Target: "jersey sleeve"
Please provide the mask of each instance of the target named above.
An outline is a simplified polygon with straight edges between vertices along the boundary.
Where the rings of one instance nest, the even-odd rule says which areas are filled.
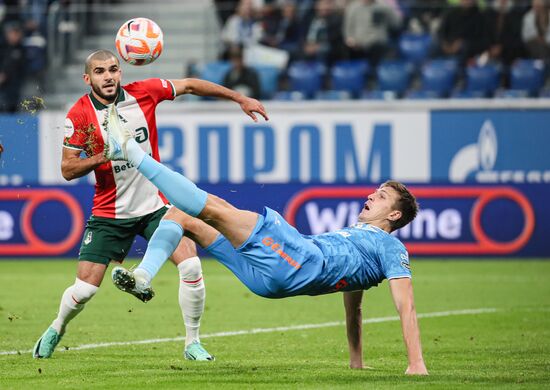
[[[93,133],[93,125],[87,124],[83,115],[78,114],[73,111],[70,111],[65,118],[64,133],[64,139],[63,143],[64,147],[77,150],[85,150],[91,133]]]
[[[383,242],[382,248],[380,249],[382,270],[385,276],[388,280],[392,279],[405,277],[410,278],[412,277],[410,267],[410,263],[408,253],[403,244],[396,239],[392,239]]]
[[[155,78],[140,81],[140,87],[144,89],[154,101],[157,104],[165,100],[173,100],[176,96],[176,91],[174,86],[170,80]]]

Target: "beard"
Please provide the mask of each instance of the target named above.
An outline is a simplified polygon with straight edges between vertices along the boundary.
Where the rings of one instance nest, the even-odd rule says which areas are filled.
[[[113,93],[109,94],[104,93],[102,89],[99,85],[95,84],[92,84],[91,86],[96,95],[97,95],[103,99],[110,102],[114,102],[118,94],[118,92],[120,88],[120,82],[116,82],[115,85],[115,90]]]

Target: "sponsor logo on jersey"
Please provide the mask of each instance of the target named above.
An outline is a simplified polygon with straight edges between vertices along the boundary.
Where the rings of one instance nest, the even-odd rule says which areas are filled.
[[[262,244],[269,248],[276,253],[290,265],[296,269],[300,269],[301,265],[294,260],[293,258],[281,249],[282,247],[280,244],[275,242],[273,238],[269,237],[265,237],[261,240]]]
[[[132,163],[128,162],[124,163],[126,164],[120,165],[114,165],[113,168],[115,174],[121,173],[136,167]]]
[[[137,129],[136,128],[134,137],[136,141],[136,142],[141,143],[145,142],[149,139],[149,135],[146,127],[141,127]]]

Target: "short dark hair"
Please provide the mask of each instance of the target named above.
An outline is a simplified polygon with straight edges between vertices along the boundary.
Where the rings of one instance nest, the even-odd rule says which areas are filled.
[[[405,185],[399,182],[390,180],[382,184],[381,187],[390,187],[396,191],[399,196],[399,200],[397,200],[395,206],[402,214],[401,218],[394,221],[390,221],[391,232],[405,226],[415,218],[419,210],[419,206],[415,197],[406,187]]]
[[[90,74],[91,70],[91,62],[97,60],[103,61],[107,60],[111,58],[115,58],[118,64],[120,62],[119,61],[115,54],[108,50],[102,49],[94,52],[90,54],[87,58],[85,62],[85,67],[84,71],[86,74]]]

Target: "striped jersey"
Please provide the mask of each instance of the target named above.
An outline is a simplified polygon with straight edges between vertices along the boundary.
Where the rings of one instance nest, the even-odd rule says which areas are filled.
[[[96,181],[92,212],[94,216],[120,219],[138,217],[151,213],[162,207],[167,201],[154,185],[141,175],[133,165],[125,161],[110,161],[94,169]],[[122,123],[135,135],[135,139],[144,151],[159,162],[158,139],[155,111],[157,105],[164,100],[172,100],[176,97],[174,85],[168,80],[154,78],[132,83],[121,87],[115,104]],[[98,101],[91,93],[80,98],[72,107],[66,116],[65,127],[64,147],[83,151],[88,157],[102,152],[107,135],[104,124],[107,116],[107,106]]]

